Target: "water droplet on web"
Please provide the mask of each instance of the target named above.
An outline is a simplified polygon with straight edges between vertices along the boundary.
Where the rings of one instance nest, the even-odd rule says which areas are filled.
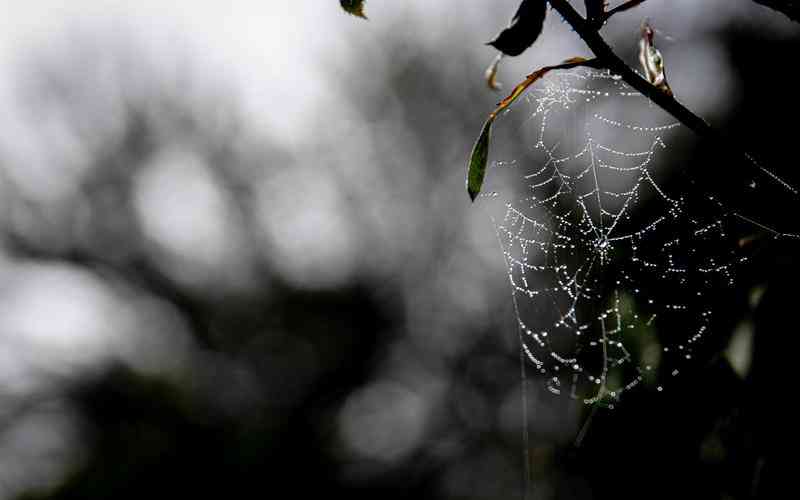
[[[671,168],[670,142],[682,125],[666,121],[658,108],[612,73],[584,69],[572,72],[566,71],[532,86],[526,98],[530,110],[527,123],[534,129],[524,155],[512,167],[491,172],[496,177],[507,175],[509,188],[490,195],[511,196],[505,217],[495,225],[506,262],[518,320],[535,326],[522,340],[528,356],[551,388],[591,403],[597,401],[598,387],[617,398],[647,380],[656,385],[665,376],[688,376],[683,368],[692,358],[687,351],[700,343],[712,326],[712,311],[700,309],[699,298],[735,284],[735,266],[747,262],[736,242],[725,236],[738,234],[742,220],[711,195],[700,192],[696,184],[683,184],[675,177],[662,184]],[[567,369],[571,376],[561,379],[548,378]],[[658,330],[662,323],[671,327],[669,333]],[[739,187],[748,194],[747,183]],[[750,190],[760,187],[750,182]]]
[[[561,382],[557,377],[553,377],[548,380],[547,389],[552,393],[557,395],[561,395]]]

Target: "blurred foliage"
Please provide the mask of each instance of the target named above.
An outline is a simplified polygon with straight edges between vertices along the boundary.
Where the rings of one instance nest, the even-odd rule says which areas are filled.
[[[453,47],[413,46],[399,24],[381,45],[380,58],[393,63],[371,83],[363,80],[363,64],[336,68],[354,123],[336,122],[336,134],[350,129],[375,151],[366,161],[333,161],[340,145],[321,142],[298,153],[256,130],[236,101],[235,91],[189,63],[172,76],[143,57],[136,45],[111,46],[88,40],[30,58],[30,74],[19,86],[38,133],[46,122],[65,125],[64,139],[41,147],[54,154],[56,169],[30,183],[34,164],[1,151],[3,269],[21,273],[19,280],[4,279],[3,297],[10,296],[30,278],[30,265],[69,271],[123,305],[97,313],[106,333],[119,330],[140,348],[134,355],[115,343],[90,366],[32,362],[25,392],[3,379],[0,439],[4,463],[20,462],[29,470],[64,462],[65,470],[40,484],[0,469],[0,495],[28,499],[253,495],[340,496],[347,498],[506,498],[520,496],[523,447],[527,446],[535,498],[736,498],[767,497],[781,489],[783,468],[794,463],[784,456],[795,360],[797,247],[759,246],[751,271],[710,305],[725,318],[697,366],[669,393],[642,392],[610,413],[599,409],[580,449],[572,445],[585,409],[549,394],[536,376],[521,388],[516,338],[502,267],[485,263],[468,244],[475,230],[462,201],[460,166],[474,130],[475,103],[487,98],[476,84],[454,93],[452,82],[469,81],[482,61],[454,53],[466,34],[454,34]],[[783,65],[799,49],[797,40],[773,40],[734,26],[719,35],[742,89],[727,123],[771,155],[770,164],[794,164],[794,152],[769,146],[792,144],[794,128],[765,110],[765,96],[793,95],[792,79],[764,79],[761,64]],[[335,205],[355,229],[354,272],[306,282],[291,271],[332,242],[315,240],[296,251],[284,251],[284,239],[300,240],[301,223],[291,224],[289,236],[268,229],[328,196],[342,202]],[[742,380],[720,354],[736,325],[747,319],[755,326],[751,372]],[[21,460],[46,437],[54,414],[67,415],[78,437],[29,465]],[[719,155],[686,143],[693,165],[710,171],[706,185],[736,198],[733,180],[720,175]],[[175,243],[176,235],[206,234],[207,226],[160,202],[173,197],[199,215],[206,204],[226,207],[213,225],[229,230]],[[529,404],[529,442],[521,440],[521,391]],[[753,286],[767,287],[755,308],[748,301]],[[738,202],[768,207],[772,200],[753,196]],[[151,198],[138,196],[170,180],[166,190]],[[15,343],[2,356],[27,360]],[[792,99],[780,103],[789,119],[798,104]],[[165,238],[157,222],[176,220]],[[206,197],[178,198],[192,188]],[[157,343],[183,333],[188,341]],[[306,167],[314,176],[290,177]],[[325,182],[316,192],[310,178]],[[311,223],[314,236],[326,228]],[[71,321],[57,316],[50,325]]]

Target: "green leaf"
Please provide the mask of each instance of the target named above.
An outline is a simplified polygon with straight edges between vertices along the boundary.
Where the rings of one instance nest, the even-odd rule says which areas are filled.
[[[467,176],[467,191],[473,202],[481,191],[486,172],[491,129],[492,124],[501,111],[507,108],[533,84],[552,70],[569,69],[582,66],[596,68],[603,67],[599,59],[588,60],[580,57],[575,57],[566,60],[560,64],[541,68],[528,75],[525,80],[516,86],[509,95],[498,104],[495,110],[491,112],[483,126],[481,133],[474,144],[468,165]]]
[[[614,409],[620,398],[610,395],[612,394],[605,389],[595,397],[591,403],[598,407],[606,409]]]
[[[343,9],[348,13],[355,16],[365,19],[367,19],[364,10],[365,0],[340,0],[340,4]]]
[[[467,179],[467,191],[472,201],[474,201],[480,192],[485,178],[488,156],[491,128],[494,121],[494,116],[490,116],[485,123],[481,132],[473,147],[468,166]]]

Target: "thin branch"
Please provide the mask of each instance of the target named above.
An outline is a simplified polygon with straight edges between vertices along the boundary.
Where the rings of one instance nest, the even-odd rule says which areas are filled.
[[[683,105],[673,97],[654,86],[640,76],[623,61],[613,50],[598,32],[599,27],[593,26],[578,13],[567,0],[548,0],[551,5],[583,40],[606,69],[619,76],[630,86],[648,98],[700,137],[711,142],[721,151],[728,152],[731,156],[746,160],[748,164],[753,166],[796,195],[797,191],[776,175],[757,164],[747,152],[735,149],[728,141],[705,121]]]
[[[672,97],[659,90],[636,73],[618,56],[602,37],[570,4],[567,0],[548,0],[551,5],[578,34],[607,69],[621,77],[627,84],[647,97],[661,107],[694,132],[703,137],[713,137],[717,134],[705,121]]]
[[[756,3],[763,5],[776,11],[780,12],[795,22],[800,22],[800,1],[796,0],[752,0]],[[590,20],[593,22],[599,22],[601,26],[612,16],[617,13],[625,11],[638,5],[645,2],[647,0],[628,0],[628,1],[608,11],[597,20]]]
[[[616,14],[629,10],[645,2],[647,0],[629,0],[616,7],[593,16],[588,15],[586,20],[588,25],[595,29],[599,30],[610,18]]]
[[[614,15],[618,13],[623,12],[639,5],[645,2],[647,0],[628,0],[628,1],[606,12],[602,17],[603,22],[604,22]]]

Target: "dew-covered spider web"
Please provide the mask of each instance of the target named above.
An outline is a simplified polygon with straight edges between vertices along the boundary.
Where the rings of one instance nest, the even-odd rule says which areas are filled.
[[[607,72],[580,69],[548,75],[499,120],[493,138],[494,154],[487,175],[487,188],[480,202],[490,207],[506,265],[524,357],[553,393],[613,407],[625,393],[646,385],[657,391],[667,390],[675,377],[706,354],[703,346],[721,322],[719,309],[761,242],[796,237],[778,230],[757,213],[727,204],[727,199],[686,173],[682,165],[691,161],[692,134],[647,99]],[[797,193],[788,183],[750,159],[742,183],[743,197],[767,184],[791,198]],[[721,155],[706,168],[721,168],[724,162]]]

